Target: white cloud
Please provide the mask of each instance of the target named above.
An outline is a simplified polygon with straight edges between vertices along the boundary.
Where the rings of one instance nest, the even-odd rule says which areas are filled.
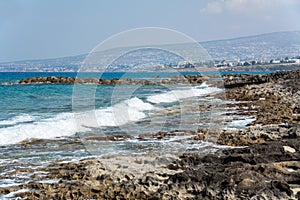
[[[214,1],[216,2],[209,2],[207,6],[207,9],[206,10],[211,13],[222,13],[223,11],[223,5],[221,3],[223,2]]]
[[[229,0],[227,1],[226,1],[224,6],[229,10],[233,12],[243,12],[249,10],[251,11],[256,10],[267,9],[273,6],[275,1],[273,0]]]
[[[271,9],[276,7],[291,6],[296,6],[300,5],[300,1],[298,0],[215,0],[208,3],[206,9],[203,9],[209,13],[213,13],[216,14],[224,12],[228,12],[243,13],[254,13],[259,10],[261,11],[267,9]]]

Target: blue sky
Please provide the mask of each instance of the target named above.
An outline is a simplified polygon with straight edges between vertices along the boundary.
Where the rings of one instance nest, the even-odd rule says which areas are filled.
[[[95,46],[110,36],[129,29],[153,26],[173,29],[184,33],[199,41],[222,39],[270,32],[294,30],[300,30],[300,12],[300,0],[294,0],[184,0],[154,0],[148,1],[142,0],[22,0],[0,0],[0,62],[19,60],[61,57],[86,53],[90,52]]]

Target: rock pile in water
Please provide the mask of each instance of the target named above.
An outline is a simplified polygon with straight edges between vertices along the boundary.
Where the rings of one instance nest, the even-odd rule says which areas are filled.
[[[163,79],[159,79],[156,81],[149,80],[143,79],[142,80],[126,78],[127,79],[120,79],[116,78],[112,79],[105,79],[99,78],[101,79],[93,78],[79,78],[69,77],[59,76],[39,77],[35,77],[31,78],[23,79],[19,81],[19,84],[89,84],[112,85],[130,85],[134,84],[147,85],[173,84],[201,84],[208,78],[200,75],[179,75],[169,78]]]
[[[171,84],[200,84],[207,81],[220,87],[231,88],[240,87],[246,85],[258,84],[270,82],[278,82],[284,80],[291,79],[295,79],[300,77],[300,70],[295,70],[293,71],[280,71],[275,73],[267,74],[259,74],[255,75],[251,74],[237,74],[218,76],[205,76],[200,74],[196,75],[179,75],[164,79],[158,77],[156,81],[150,80],[140,80],[127,78],[125,79],[120,79],[116,78],[112,79],[84,78],[79,78],[58,76],[40,77],[34,77],[20,80],[18,84],[94,84],[113,85],[118,84],[122,85],[131,84],[152,85]],[[222,78],[222,80],[215,80],[215,78]]]

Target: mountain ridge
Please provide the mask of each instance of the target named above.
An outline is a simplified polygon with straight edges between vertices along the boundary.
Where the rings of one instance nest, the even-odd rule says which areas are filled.
[[[209,54],[213,60],[266,60],[270,59],[294,56],[300,56],[300,31],[287,31],[267,33],[255,35],[245,36],[235,38],[198,42]],[[80,54],[82,55],[69,56],[56,58],[40,59],[18,60],[20,61],[6,62],[0,63],[0,71],[77,71],[88,54]],[[163,62],[165,58],[160,58],[161,62]]]

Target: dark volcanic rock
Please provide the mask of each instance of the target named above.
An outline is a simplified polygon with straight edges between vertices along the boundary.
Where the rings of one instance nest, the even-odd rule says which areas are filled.
[[[43,178],[60,180],[58,182],[50,183],[30,182],[12,189],[1,188],[0,194],[5,194],[25,187],[31,190],[16,195],[30,199],[147,199],[297,199],[297,193],[300,189],[300,141],[298,137],[294,139],[284,139],[280,141],[269,141],[243,148],[224,149],[214,154],[203,155],[199,154],[187,154],[174,158],[152,156],[148,155],[139,157],[135,156],[117,157],[85,160],[71,163],[54,163],[48,167],[40,170],[48,172]]]
[[[292,71],[280,71],[275,73],[267,74],[260,74],[256,75],[250,74],[243,74],[227,75],[223,75],[224,81],[224,87],[227,88],[231,88],[240,87],[245,85],[260,84],[269,82],[273,83],[277,83],[282,81],[285,80],[291,79],[295,80],[299,80],[300,78],[300,70],[294,70]]]
[[[300,109],[300,90],[298,90],[297,86],[287,86],[288,81],[280,83],[268,83],[257,85],[250,85],[226,91],[226,96],[228,99],[237,101],[236,104],[241,112],[245,111],[246,112],[251,109],[257,112],[253,113],[250,114],[256,116],[257,120],[251,125],[258,124],[280,124],[284,123],[293,124],[299,124],[300,122],[299,107]]]
[[[248,84],[242,87],[238,87],[226,91],[226,95],[227,99],[236,101],[235,106],[236,104],[239,108],[238,112],[242,113],[256,116],[257,120],[250,125],[261,124],[280,124],[284,123],[291,124],[300,124],[300,113],[299,115],[300,107],[300,70],[296,70],[294,71],[279,72],[272,74],[266,75],[268,82],[260,84]],[[253,110],[250,114],[249,110]],[[239,75],[243,77],[245,75]],[[246,74],[245,77],[249,77]]]

